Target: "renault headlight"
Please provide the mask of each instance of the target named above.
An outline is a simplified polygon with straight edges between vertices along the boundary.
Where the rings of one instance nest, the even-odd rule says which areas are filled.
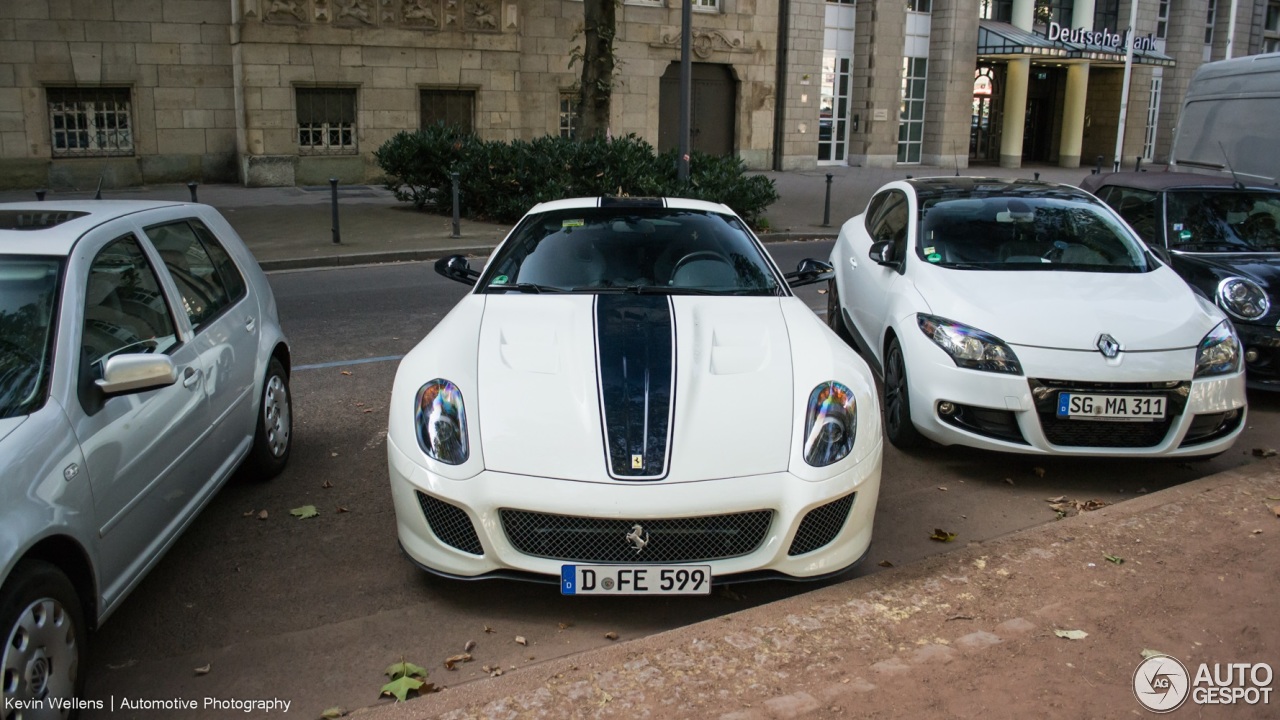
[[[415,407],[416,434],[420,448],[430,457],[446,464],[457,465],[466,461],[469,455],[469,447],[465,411],[461,391],[455,384],[443,379],[433,379],[422,386],[418,392]]]
[[[921,313],[917,315],[919,327],[926,335],[951,356],[956,365],[963,368],[1018,375],[1022,374],[1019,362],[1011,348],[998,338],[972,327],[941,318]]]
[[[1270,309],[1269,299],[1264,291],[1253,281],[1239,277],[1229,277],[1219,283],[1217,293],[1218,304],[1233,316],[1243,320],[1253,321],[1262,318]]]
[[[1229,320],[1224,320],[1204,337],[1197,348],[1196,363],[1193,378],[1208,377],[1235,373],[1240,369],[1241,355],[1241,347]]]
[[[812,392],[808,402],[804,435],[804,459],[810,466],[821,467],[833,464],[847,456],[853,448],[857,427],[856,401],[852,390],[838,382],[830,381],[818,385]]]

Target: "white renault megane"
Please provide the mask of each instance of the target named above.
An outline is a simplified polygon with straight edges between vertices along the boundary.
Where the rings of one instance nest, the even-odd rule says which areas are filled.
[[[925,439],[1009,452],[1073,455],[1181,456],[1212,455],[1228,449],[1244,428],[1246,405],[1239,339],[1223,313],[1148,252],[1129,226],[1096,198],[1076,188],[1044,183],[955,177],[890,182],[874,195],[865,212],[844,223],[830,259],[836,270],[829,295],[828,323],[855,343],[883,375],[885,430],[892,443],[907,449]]]
[[[818,578],[846,569],[863,557],[869,545],[881,471],[880,415],[868,366],[796,298],[788,287],[829,280],[830,267],[810,259],[784,277],[740,219],[726,206],[693,200],[590,198],[539,204],[522,219],[478,273],[460,255],[437,262],[438,272],[476,286],[402,362],[397,373],[390,408],[388,458],[401,546],[413,561],[431,572],[458,577],[518,577],[558,582],[565,593],[707,593],[713,582],[771,577]]]

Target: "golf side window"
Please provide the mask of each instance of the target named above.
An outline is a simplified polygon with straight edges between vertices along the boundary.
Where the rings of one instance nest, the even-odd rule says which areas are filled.
[[[198,331],[225,308],[230,306],[246,295],[245,281],[225,250],[203,224],[193,218],[181,221],[148,227],[146,231],[174,280],[182,299],[184,309],[194,329]]]

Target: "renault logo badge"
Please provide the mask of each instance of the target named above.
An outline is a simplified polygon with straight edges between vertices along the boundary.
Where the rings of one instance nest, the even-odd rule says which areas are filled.
[[[1120,351],[1121,347],[1118,341],[1108,334],[1104,333],[1099,338],[1097,342],[1097,346],[1100,352],[1108,359],[1116,357]]]
[[[638,555],[649,543],[649,536],[640,524],[634,524],[632,530],[625,537],[626,540]]]

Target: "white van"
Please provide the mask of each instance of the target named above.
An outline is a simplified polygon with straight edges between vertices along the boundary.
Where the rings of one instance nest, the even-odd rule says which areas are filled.
[[[1188,86],[1173,143],[1170,164],[1181,170],[1234,171],[1242,182],[1272,184],[1280,180],[1280,97],[1280,53],[1271,53],[1203,64],[1199,68]]]

